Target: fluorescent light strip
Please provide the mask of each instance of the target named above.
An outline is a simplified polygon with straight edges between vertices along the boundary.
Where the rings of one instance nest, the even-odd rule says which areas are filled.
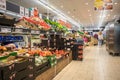
[[[62,11],[58,10],[47,2],[43,0],[38,0],[39,3],[46,8],[50,10],[64,19],[68,20],[68,21],[77,26],[79,26],[81,25],[74,20],[69,17],[61,12]]]
[[[101,27],[105,18],[106,18],[107,11],[103,10],[104,11],[101,11],[99,20],[99,24],[98,27]]]

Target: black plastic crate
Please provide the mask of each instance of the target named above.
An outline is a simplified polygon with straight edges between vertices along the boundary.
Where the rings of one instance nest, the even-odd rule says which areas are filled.
[[[27,76],[26,72],[27,74],[27,69],[24,69],[20,71],[15,73],[15,77],[13,73],[13,79],[11,80],[20,80]]]
[[[5,77],[9,77],[9,74],[10,76],[13,71],[14,73],[14,64],[11,64],[6,66],[0,67],[1,70],[0,73],[1,71],[0,75],[3,80]]]
[[[0,80],[2,80],[2,70],[0,68]]]
[[[29,66],[29,59],[25,59],[24,61],[15,63],[14,68],[15,71],[19,71],[24,69],[27,68],[28,64]]]
[[[34,68],[35,62],[35,57],[29,57],[28,61],[29,59],[29,61],[28,65],[32,65]]]
[[[33,65],[29,65],[27,68],[25,73],[28,74],[34,74],[35,70],[35,66]]]
[[[50,68],[50,63],[48,62],[44,63],[42,65],[38,66],[35,67],[35,75],[36,77],[42,73]]]

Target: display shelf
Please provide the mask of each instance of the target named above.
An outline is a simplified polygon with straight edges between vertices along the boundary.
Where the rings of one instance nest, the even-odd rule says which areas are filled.
[[[24,35],[28,34],[29,35],[30,34],[35,35],[39,35],[40,34],[40,30],[35,30],[24,28],[18,28],[10,26],[4,26],[0,25],[0,34],[4,34],[8,33],[13,34],[24,34]],[[41,33],[42,33],[42,32],[41,31]]]

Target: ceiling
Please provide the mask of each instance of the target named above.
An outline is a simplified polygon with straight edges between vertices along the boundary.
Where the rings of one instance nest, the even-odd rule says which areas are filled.
[[[50,3],[49,4],[53,5],[54,7],[70,17],[81,24],[85,27],[91,26],[98,27],[98,25],[99,25],[106,22],[111,20],[115,18],[116,17],[120,16],[120,0],[113,0],[113,10],[105,11],[105,12],[99,11],[95,11],[94,8],[94,0],[43,0]],[[33,7],[37,6],[39,9],[40,13],[46,13],[48,10],[41,6],[40,4],[33,0],[8,0],[9,1],[13,2],[22,6],[27,7],[25,8]],[[105,14],[106,12],[106,15],[103,19],[102,17],[103,20],[101,20],[101,13]],[[55,16],[55,13],[54,15],[51,11],[50,13],[52,13],[51,17],[52,16]]]
[[[49,0],[50,4],[54,5],[56,7],[62,11],[66,14],[68,15],[78,22],[79,22],[85,26],[99,26],[97,25],[101,22],[100,17],[100,15],[102,11],[95,11],[94,8],[94,0]],[[103,23],[107,21],[109,21],[118,16],[120,16],[120,0],[113,0],[113,10],[105,11],[106,15],[106,17],[104,17],[103,22]]]

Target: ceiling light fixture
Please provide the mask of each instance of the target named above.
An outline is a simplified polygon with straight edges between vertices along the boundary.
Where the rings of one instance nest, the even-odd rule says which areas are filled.
[[[63,8],[63,5],[59,6],[62,8]]]
[[[105,18],[106,18],[107,14],[107,11],[104,10],[100,12],[100,16],[101,16],[99,19],[98,27],[101,27],[103,23]]]
[[[88,15],[91,16],[91,15],[92,14]]]
[[[114,3],[116,5],[119,3],[116,3],[118,2]]]
[[[88,3],[85,3],[85,5],[88,5]]]
[[[69,14],[70,14],[70,11],[66,12]]]
[[[109,17],[110,15],[111,14],[106,15]]]

